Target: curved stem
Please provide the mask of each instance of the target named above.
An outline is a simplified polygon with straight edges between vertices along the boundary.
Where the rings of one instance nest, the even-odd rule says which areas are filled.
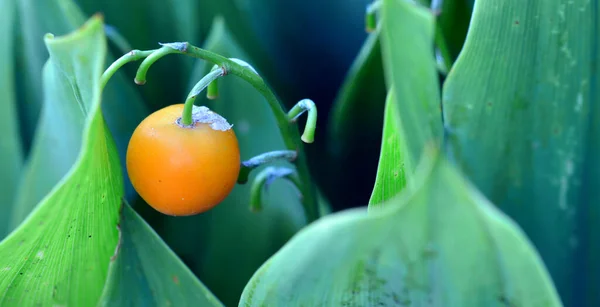
[[[196,98],[209,84],[225,74],[225,71],[222,69],[215,69],[206,75],[193,87],[188,96],[184,104],[184,107],[182,115],[182,124],[187,126],[192,124],[192,112],[194,104]]]
[[[134,81],[137,85],[142,85],[146,83],[146,77],[147,71],[151,65],[164,56],[169,54],[178,53],[177,49],[172,48],[167,46],[163,46],[162,48],[156,50],[143,61],[140,65],[137,71]]]
[[[132,50],[122,56],[110,65],[105,71],[101,77],[100,85],[102,91],[110,79],[119,68],[130,62],[136,61],[149,56],[157,50],[139,51],[141,50]]]
[[[136,80],[145,82],[148,69],[159,58],[172,53],[178,53],[187,55],[205,60],[224,69],[227,74],[235,75],[246,81],[265,97],[282,135],[286,148],[290,150],[294,150],[298,152],[298,156],[296,160],[297,170],[301,183],[298,187],[301,191],[303,196],[303,203],[305,214],[307,221],[311,222],[317,219],[319,215],[316,192],[311,182],[305,155],[301,149],[300,134],[296,126],[290,124],[287,115],[275,94],[270,89],[262,78],[257,74],[255,70],[238,60],[232,60],[215,53],[193,46],[186,42],[177,42],[179,43],[162,44],[163,46],[141,63],[140,67],[136,75]]]
[[[250,194],[250,211],[257,212],[262,210],[263,201],[262,200],[262,194],[263,190],[267,190],[268,186],[275,180],[280,178],[284,178],[288,179],[299,189],[299,183],[297,179],[293,176],[294,172],[293,169],[288,168],[284,167],[267,167],[258,174],[252,184]]]
[[[304,132],[301,138],[304,142],[308,143],[312,143],[314,140],[314,135],[316,127],[317,115],[317,109],[313,101],[309,99],[303,99],[296,104],[289,112],[287,116],[290,122],[295,122],[299,116],[308,110],[308,119],[306,123]]]
[[[207,88],[207,96],[206,94],[207,99],[212,100],[213,100],[217,99],[219,95],[218,86],[218,80],[215,79],[215,80],[210,83]]]

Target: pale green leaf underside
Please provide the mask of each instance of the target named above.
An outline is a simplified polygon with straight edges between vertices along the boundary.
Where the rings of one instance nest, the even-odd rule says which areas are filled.
[[[0,244],[0,305],[18,306],[41,305],[47,306],[56,305],[94,306],[101,293],[107,273],[109,261],[114,252],[117,241],[117,226],[120,201],[123,195],[123,185],[115,146],[109,136],[100,111],[100,93],[99,82],[106,54],[105,40],[100,19],[92,19],[80,30],[66,37],[45,39],[51,57],[44,70],[45,87],[44,93],[47,100],[61,101],[53,107],[63,109],[74,117],[85,119],[84,129],[79,130],[82,147],[76,162],[68,173],[42,202],[27,220]],[[78,127],[65,124],[65,129]]]
[[[379,211],[372,210],[368,215],[363,209],[334,214],[320,220],[304,229],[257,271],[243,293],[239,306],[379,306],[406,305],[465,306],[560,306],[560,302],[550,280],[535,251],[515,224],[508,219],[475,191],[451,165],[441,156],[422,168],[413,193],[408,190]]]
[[[151,228],[128,204],[124,204],[120,222],[121,237],[118,250],[110,266],[108,277],[100,305],[106,306],[222,306],[218,299],[209,291],[179,259]]]

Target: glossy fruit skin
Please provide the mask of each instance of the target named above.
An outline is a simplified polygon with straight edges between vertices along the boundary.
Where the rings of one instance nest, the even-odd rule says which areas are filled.
[[[226,131],[215,130],[207,123],[197,123],[192,127],[182,127],[177,122],[183,112],[183,104],[176,104],[161,109],[146,117],[135,130],[129,143],[126,159],[126,166],[131,181],[138,194],[151,206],[158,211],[167,215],[180,216],[195,215],[209,210],[224,200],[234,187],[240,170],[240,155],[238,141],[232,128]]]

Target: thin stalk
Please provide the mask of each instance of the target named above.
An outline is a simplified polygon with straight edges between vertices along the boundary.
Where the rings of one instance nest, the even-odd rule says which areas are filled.
[[[101,77],[100,85],[103,90],[110,79],[116,72],[119,69],[126,64],[130,62],[136,61],[149,56],[157,50],[139,51],[141,50],[132,50],[122,56],[111,64],[105,71]]]
[[[187,126],[192,124],[192,112],[194,104],[196,98],[210,83],[215,81],[218,78],[224,75],[224,69],[217,69],[213,70],[202,78],[192,89],[189,94],[185,102],[181,120],[183,125]]]

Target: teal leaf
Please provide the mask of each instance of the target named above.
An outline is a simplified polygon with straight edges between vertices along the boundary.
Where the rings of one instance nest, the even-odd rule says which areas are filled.
[[[74,30],[84,22],[84,17],[75,5],[69,0],[47,1],[22,0],[15,1],[18,5],[18,27],[17,64],[19,68],[17,72],[17,79],[20,89],[18,98],[21,129],[25,147],[28,153],[32,144],[38,121],[40,117],[43,99],[42,94],[42,69],[48,57],[48,53],[44,45],[43,36],[47,33],[53,33],[59,35],[65,34]]]
[[[18,117],[14,75],[15,71],[14,56],[13,49],[15,41],[12,34],[13,28],[13,23],[16,18],[16,6],[14,0],[0,0],[0,39],[3,43],[0,46],[0,129],[3,133],[0,143],[0,192],[0,239],[4,238],[9,232],[8,223],[13,210],[13,204],[23,163],[24,155],[20,135]]]
[[[597,244],[590,245],[591,230],[589,216],[595,216],[597,203],[586,197],[583,185],[598,183],[592,170],[599,165],[592,156],[597,136],[590,127],[597,125],[593,113],[599,102],[598,89],[598,6],[596,1],[579,0],[573,1],[496,1],[482,0],[476,2],[470,30],[463,50],[449,75],[444,88],[444,114],[448,137],[448,152],[464,172],[488,198],[521,225],[540,253],[551,274],[565,304],[571,306],[584,305],[582,300],[590,294],[596,298],[590,305],[600,304],[600,294],[596,291],[586,293],[587,266],[594,262],[589,256],[597,253]]]

